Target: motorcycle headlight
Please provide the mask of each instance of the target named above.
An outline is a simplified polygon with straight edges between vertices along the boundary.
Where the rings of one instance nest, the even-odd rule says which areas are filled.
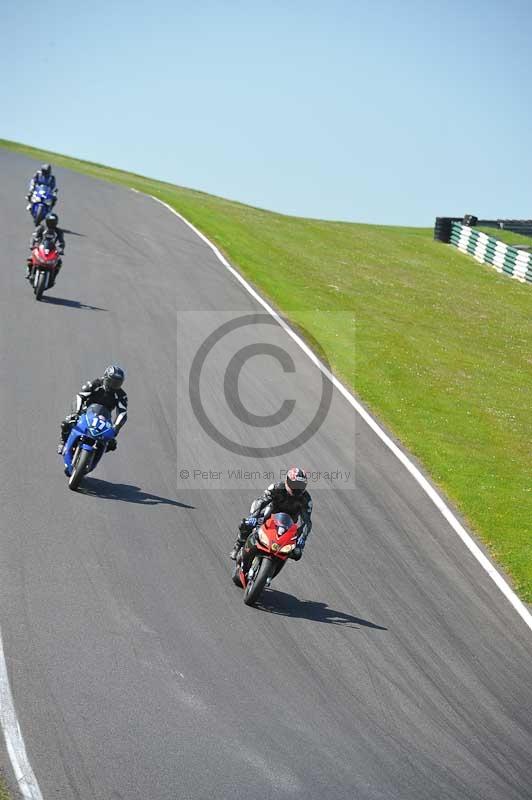
[[[282,547],[279,552],[284,553],[288,553],[292,551],[295,547],[297,545],[293,544],[289,544]]]
[[[262,530],[263,529],[259,529],[258,537],[260,542],[265,546],[269,546],[269,540],[267,536]]]

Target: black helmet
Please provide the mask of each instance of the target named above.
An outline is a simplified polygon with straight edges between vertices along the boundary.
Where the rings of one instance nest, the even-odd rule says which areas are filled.
[[[56,229],[58,224],[58,218],[57,214],[53,213],[48,213],[45,218],[45,223],[47,228],[50,229]]]
[[[51,174],[51,165],[49,164],[43,164],[41,167],[41,171],[44,176],[47,177]]]
[[[109,365],[106,369],[103,375],[103,388],[107,391],[120,389],[125,378],[125,372],[119,365]]]
[[[291,467],[288,472],[285,481],[285,485],[287,492],[291,495],[295,496],[303,494],[307,486],[307,476],[305,471],[298,467]]]

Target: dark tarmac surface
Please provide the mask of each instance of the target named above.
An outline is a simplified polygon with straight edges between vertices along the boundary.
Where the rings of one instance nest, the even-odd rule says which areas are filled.
[[[35,162],[0,149],[2,236],[0,286],[2,453],[0,468],[0,621],[15,704],[31,763],[45,800],[274,800],[518,800],[532,797],[532,634],[407,472],[335,389],[320,429],[286,453],[252,457],[227,450],[219,436],[255,447],[277,448],[300,432],[318,410],[323,387],[320,372],[280,328],[263,322],[263,311],[188,227],[150,198],[59,169],[60,201],[56,209],[67,232],[66,263],[56,285],[38,305],[23,277],[27,243],[32,230],[23,195]],[[247,608],[230,579],[229,553],[238,521],[268,481],[263,475],[299,462],[309,469],[343,474],[313,483],[314,529],[301,563],[288,563],[258,608]],[[115,453],[107,455],[79,493],[69,492],[55,448],[59,424],[81,382],[97,376],[112,361],[125,366],[131,414]],[[189,396],[189,374],[199,347],[212,332],[213,348],[198,379],[204,411],[218,432],[214,437],[200,425]],[[229,363],[239,349],[255,343],[268,343],[268,353],[253,351],[234,382],[223,386]],[[295,416],[256,428],[244,414],[273,415],[285,399],[297,402]],[[251,314],[258,320],[222,336],[224,323]],[[238,469],[261,473],[238,478]]]

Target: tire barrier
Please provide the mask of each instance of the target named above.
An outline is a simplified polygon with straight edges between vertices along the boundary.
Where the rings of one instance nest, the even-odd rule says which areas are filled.
[[[450,224],[451,229],[450,233],[449,244],[456,247],[462,252],[469,254],[481,263],[491,264],[498,272],[506,274],[522,282],[532,283],[532,253],[515,248],[459,222],[453,220]]]
[[[434,233],[434,239],[446,243],[450,243],[451,231],[451,226],[454,221],[458,221],[462,218],[456,217],[437,217],[435,222]]]
[[[492,227],[497,229],[501,229],[527,236],[532,236],[532,220],[496,219],[498,220],[480,220],[477,224],[486,227]]]

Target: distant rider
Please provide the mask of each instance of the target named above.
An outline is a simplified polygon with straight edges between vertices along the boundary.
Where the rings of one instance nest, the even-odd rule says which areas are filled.
[[[46,241],[55,248],[60,255],[64,255],[65,244],[64,233],[58,226],[58,215],[51,211],[45,218],[37,228],[33,234],[30,246],[30,251]],[[56,278],[62,266],[62,259],[59,258],[57,265],[55,274],[52,279],[50,286],[53,286]],[[26,278],[30,280],[32,272],[32,259],[28,257]]]
[[[306,491],[307,483],[307,476],[303,468],[293,467],[288,470],[285,481],[272,484],[265,490],[263,494],[252,503],[249,516],[243,519],[239,527],[239,533],[230,556],[235,561],[238,552],[254,529],[273,514],[278,513],[285,513],[291,516],[295,522],[300,521],[299,534],[296,548],[289,556],[295,560],[299,560],[312,527],[311,516],[313,505],[310,493]]]
[[[52,173],[50,164],[43,164],[30,180],[29,189],[26,198],[29,202],[34,191],[37,186],[47,186],[54,194],[52,206],[55,205],[57,199],[56,197],[57,193],[56,180]],[[31,202],[27,208],[29,210],[31,206]]]
[[[105,370],[103,376],[83,384],[76,397],[76,409],[74,413],[67,416],[61,424],[61,438],[57,448],[58,454],[62,454],[64,446],[73,426],[88,406],[95,403],[103,406],[111,412],[116,411],[116,417],[113,427],[116,436],[127,420],[127,412],[128,398],[122,387],[125,377],[125,371],[118,365],[110,365]],[[112,439],[108,442],[107,451],[116,450],[116,439]]]

